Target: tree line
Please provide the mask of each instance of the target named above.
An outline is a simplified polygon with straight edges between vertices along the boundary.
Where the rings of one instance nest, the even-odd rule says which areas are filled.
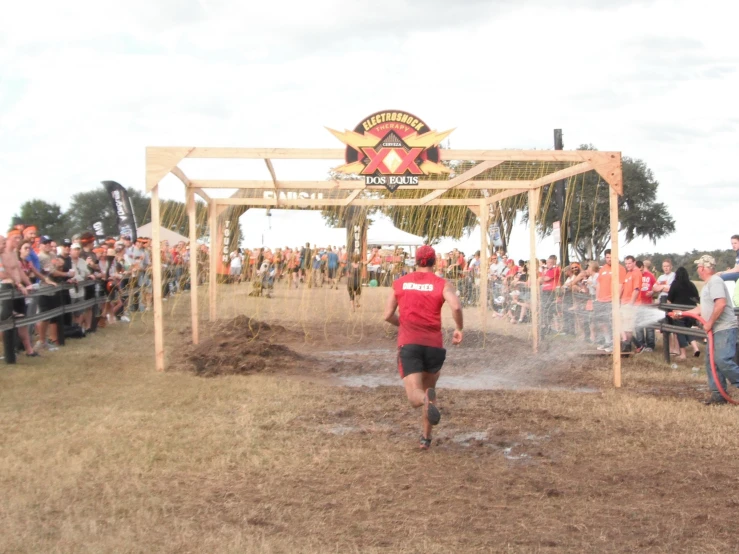
[[[74,194],[71,198],[69,208],[63,211],[59,204],[39,199],[32,199],[23,203],[18,211],[13,217],[10,227],[20,223],[37,226],[40,233],[50,236],[56,240],[70,238],[76,234],[91,230],[94,223],[101,222],[105,236],[114,236],[118,235],[117,217],[109,193],[103,188]],[[189,236],[189,220],[187,216],[185,203],[173,200],[162,200],[160,203],[161,225],[186,237]],[[136,219],[137,225],[141,226],[151,222],[150,199],[139,191],[129,187],[127,190]],[[208,237],[207,205],[199,200],[196,204],[196,215],[197,237]]]
[[[705,254],[713,256],[717,263],[717,271],[721,271],[735,267],[735,260],[736,254],[732,249],[707,251],[694,250],[680,254],[678,253],[648,253],[635,256],[636,260],[651,260],[653,264],[653,270],[659,275],[662,271],[662,264],[665,259],[671,259],[674,270],[682,266],[687,270],[691,279],[696,281],[700,279],[697,272],[695,261]]]

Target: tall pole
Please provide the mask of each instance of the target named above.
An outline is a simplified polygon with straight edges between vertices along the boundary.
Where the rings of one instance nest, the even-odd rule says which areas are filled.
[[[486,330],[487,316],[487,312],[488,274],[489,261],[488,248],[488,238],[489,214],[490,206],[485,199],[480,204],[480,212],[479,217],[480,221],[481,233],[480,264],[479,268],[480,274],[479,284],[480,290],[479,301],[480,301],[482,324],[483,334]]]
[[[565,226],[565,188],[566,184],[565,180],[559,180],[554,183],[554,198],[557,211],[557,216],[560,227],[560,260],[563,268],[569,264],[569,251],[568,246],[569,242],[568,229],[569,223]],[[564,146],[562,129],[554,129],[554,150],[563,150]]]
[[[530,286],[531,306],[532,338],[533,351],[538,353],[539,339],[539,304],[538,261],[536,253],[536,227],[540,193],[541,189],[528,190],[529,219],[530,231],[530,256],[528,277]]]
[[[619,229],[618,210],[618,194],[613,186],[609,186],[610,229],[611,237],[611,276],[612,298],[613,362],[614,386],[617,388],[621,387],[621,348],[620,301],[620,281],[619,277],[620,271],[619,242],[618,233]]]
[[[209,257],[209,321],[216,321],[216,308],[217,298],[216,294],[217,282],[217,259],[220,254],[218,250],[219,242],[217,235],[217,213],[215,200],[210,200],[209,205],[210,248]]]
[[[196,211],[195,194],[193,189],[189,187],[186,189],[187,195],[187,208],[189,224],[190,262],[190,289],[191,311],[191,320],[192,338],[193,344],[199,344],[198,311],[198,257],[197,242]]]
[[[158,184],[152,188],[151,195],[152,233],[152,265],[153,287],[154,327],[155,359],[156,371],[164,371],[164,353],[162,305],[162,282],[160,224],[160,207],[158,189]]]

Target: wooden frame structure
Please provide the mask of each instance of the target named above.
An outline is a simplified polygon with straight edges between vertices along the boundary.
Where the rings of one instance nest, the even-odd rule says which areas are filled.
[[[612,258],[619,261],[618,226],[618,196],[623,193],[621,157],[620,152],[523,150],[440,150],[441,160],[474,163],[447,180],[422,180],[418,186],[402,186],[398,189],[428,190],[421,198],[378,198],[373,187],[366,187],[363,180],[289,181],[279,180],[272,163],[275,159],[304,160],[344,160],[345,149],[214,148],[206,147],[147,147],[146,152],[146,187],[151,196],[153,260],[161,259],[159,183],[169,172],[179,179],[186,188],[187,211],[190,224],[190,245],[196,245],[195,206],[195,193],[208,204],[211,235],[215,236],[218,215],[229,206],[292,208],[321,208],[329,206],[421,206],[425,205],[468,206],[479,218],[481,229],[481,253],[487,253],[487,231],[491,205],[518,194],[527,194],[530,214],[530,266],[534,272],[538,265],[536,250],[536,223],[542,187],[589,171],[596,171],[609,185],[609,194]],[[266,165],[272,180],[190,180],[178,165],[185,158],[230,159],[262,159]],[[165,366],[162,311],[161,265],[153,263],[155,349],[156,369],[163,372]],[[619,280],[612,279],[613,369],[615,387],[621,387],[620,325],[619,310]],[[496,168],[503,168],[507,164],[541,167],[537,174],[513,180],[491,177]],[[216,320],[217,291],[216,258],[212,243],[210,259],[209,320]],[[534,352],[539,348],[539,287],[531,286],[531,308]],[[197,344],[199,339],[198,326],[197,280],[191,280],[192,341]],[[476,198],[443,198],[451,189],[484,191],[484,195]],[[487,271],[482,271],[480,285],[483,326],[487,315]],[[237,190],[230,198],[212,198],[204,191],[210,188]],[[197,274],[196,256],[190,256],[191,275]]]

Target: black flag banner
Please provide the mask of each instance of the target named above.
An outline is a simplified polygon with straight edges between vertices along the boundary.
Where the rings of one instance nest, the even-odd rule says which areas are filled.
[[[128,193],[124,187],[115,181],[103,181],[102,183],[110,194],[117,217],[119,235],[129,235],[134,243],[137,238],[135,217]]]
[[[101,241],[105,236],[103,224],[101,221],[96,221],[98,222],[93,223],[93,228],[95,232],[95,234],[98,240]]]

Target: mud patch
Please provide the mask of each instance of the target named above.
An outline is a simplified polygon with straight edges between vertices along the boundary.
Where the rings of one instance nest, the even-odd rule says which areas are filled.
[[[218,322],[210,328],[210,336],[204,338],[199,345],[188,344],[177,352],[173,367],[177,370],[190,371],[201,377],[213,377],[223,375],[242,375],[263,372],[283,371],[306,358],[288,347],[272,341],[277,336],[284,337],[288,332],[284,327],[271,325],[245,316],[239,316],[232,319]]]

